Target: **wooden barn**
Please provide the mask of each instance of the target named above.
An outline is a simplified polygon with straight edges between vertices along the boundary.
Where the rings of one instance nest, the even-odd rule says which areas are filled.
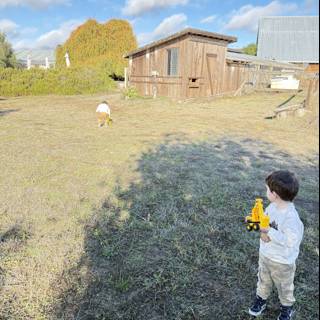
[[[224,92],[224,75],[226,60],[227,46],[231,43],[236,42],[238,38],[220,34],[188,28],[182,31],[168,37],[152,43],[129,53],[125,57],[129,59],[128,78],[130,85],[136,87],[140,94],[150,96],[158,95],[179,98],[203,97],[216,95]]]
[[[256,88],[260,88],[270,86],[271,78],[277,75],[282,75],[283,71],[297,72],[304,69],[293,64],[247,55],[227,47],[231,43],[236,42],[238,38],[230,36],[194,29],[189,28],[165,38],[142,47],[124,56],[130,60],[126,75],[129,85],[135,87],[141,95],[150,96],[165,96],[184,99],[188,98],[207,97],[236,92],[247,85]]]

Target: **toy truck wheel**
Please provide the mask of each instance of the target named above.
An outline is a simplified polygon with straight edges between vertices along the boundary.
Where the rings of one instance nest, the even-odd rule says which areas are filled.
[[[250,231],[248,232],[252,231],[253,227],[252,229],[252,226],[248,225],[246,227],[247,231]]]
[[[254,231],[258,231],[260,228],[261,227],[257,224],[256,223],[253,227]]]

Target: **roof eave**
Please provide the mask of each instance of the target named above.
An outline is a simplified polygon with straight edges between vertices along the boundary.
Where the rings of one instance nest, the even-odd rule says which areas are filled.
[[[184,30],[176,33],[167,37],[150,43],[137,49],[123,55],[123,58],[128,58],[134,55],[145,51],[151,48],[153,48],[161,45],[182,36],[189,35],[197,35],[213,39],[221,40],[226,42],[231,43],[237,42],[237,37],[229,36],[200,30],[196,29],[188,28]]]

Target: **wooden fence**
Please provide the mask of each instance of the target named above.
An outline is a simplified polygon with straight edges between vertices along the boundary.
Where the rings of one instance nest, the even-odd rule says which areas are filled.
[[[245,92],[251,89],[264,89],[269,88],[271,83],[271,79],[276,76],[280,76],[286,74],[292,74],[299,79],[303,73],[303,70],[299,69],[287,69],[283,67],[262,65],[260,64],[251,64],[231,63],[227,63],[225,70],[224,83],[224,92]]]

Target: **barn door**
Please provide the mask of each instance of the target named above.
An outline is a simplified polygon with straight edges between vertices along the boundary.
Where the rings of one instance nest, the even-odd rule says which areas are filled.
[[[213,94],[217,93],[218,79],[218,72],[217,55],[215,54],[208,54],[206,55],[207,73],[210,91],[210,95],[215,95]]]

